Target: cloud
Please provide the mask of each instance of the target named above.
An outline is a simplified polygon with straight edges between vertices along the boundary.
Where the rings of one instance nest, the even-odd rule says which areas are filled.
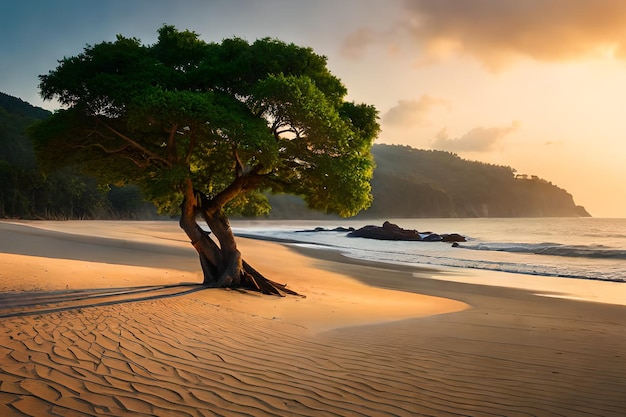
[[[351,33],[343,40],[340,51],[343,56],[350,59],[361,59],[369,47],[379,46],[383,46],[391,57],[398,54],[401,48],[398,43],[398,39],[406,38],[406,33],[402,33],[405,28],[401,27],[393,28],[389,30],[376,30],[365,27],[361,27]]]
[[[501,67],[516,57],[524,56],[541,61],[560,61],[592,56],[612,56],[626,60],[626,0],[475,0],[469,1],[447,0],[407,0],[405,25],[426,50],[425,60],[456,53],[472,55],[490,67],[495,68]]]
[[[492,127],[490,128],[478,127],[471,130],[459,138],[450,138],[445,127],[436,135],[436,139],[432,145],[434,149],[438,149],[455,152],[485,152],[493,150],[501,141],[507,135],[519,129],[519,122],[513,122],[509,127]]]
[[[406,127],[425,124],[427,121],[427,115],[435,106],[444,106],[448,107],[448,102],[440,98],[434,98],[428,95],[424,95],[418,100],[400,100],[397,105],[393,107],[383,115],[382,119],[383,123],[392,126],[404,126]]]
[[[350,34],[346,39],[345,39],[341,48],[341,53],[346,57],[354,59],[360,58],[364,53],[368,46],[376,42],[377,35],[373,30],[366,28],[361,28]]]

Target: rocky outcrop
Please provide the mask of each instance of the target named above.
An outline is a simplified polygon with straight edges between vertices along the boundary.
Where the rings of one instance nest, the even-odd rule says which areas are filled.
[[[381,240],[410,241],[448,242],[466,242],[465,237],[456,233],[450,234],[438,234],[429,232],[420,234],[417,230],[402,228],[395,224],[385,221],[382,226],[368,225],[348,233],[347,237],[357,237]]]
[[[358,237],[382,240],[392,240],[415,241],[421,241],[422,239],[418,231],[409,229],[404,229],[395,224],[385,221],[382,227],[379,226],[369,225],[348,233],[347,237]]]
[[[301,230],[295,231],[300,233],[307,232],[351,232],[355,230],[353,227],[337,227],[332,229],[328,229],[323,227],[316,227],[313,229]]]
[[[441,235],[442,237],[442,241],[445,242],[466,242],[466,238],[465,237],[461,235],[456,233],[451,233],[453,234],[447,234]]]

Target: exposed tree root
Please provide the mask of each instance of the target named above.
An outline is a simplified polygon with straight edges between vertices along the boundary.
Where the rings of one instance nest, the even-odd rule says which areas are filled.
[[[204,195],[194,190],[190,181],[188,179],[185,196],[182,206],[180,225],[190,239],[193,246],[198,253],[203,273],[203,284],[208,287],[240,288],[258,291],[264,294],[282,296],[291,295],[302,296],[296,292],[287,288],[287,284],[281,284],[268,279],[243,260],[237,247],[233,232],[227,218],[220,208],[211,210],[211,201]],[[206,231],[197,224],[197,214],[202,215],[211,232]],[[215,236],[215,241],[211,236]]]
[[[257,271],[245,261],[243,261],[243,274],[242,285],[245,287],[249,286],[253,289],[269,295],[277,295],[283,297],[287,295],[286,294],[299,296],[304,298],[305,297],[292,290],[287,288],[287,284],[282,284],[269,280]]]

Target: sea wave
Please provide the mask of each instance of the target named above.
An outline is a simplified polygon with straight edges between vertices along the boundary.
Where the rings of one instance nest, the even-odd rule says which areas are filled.
[[[338,226],[319,223],[260,225],[238,229],[238,235],[247,234],[292,244],[307,245],[336,250],[350,257],[386,263],[468,268],[499,271],[520,274],[619,282],[626,282],[626,241],[623,237],[626,226],[626,220],[611,221],[570,219],[431,219],[400,222],[404,228],[427,230],[422,223],[427,222],[430,229],[440,232],[461,232],[468,240],[457,247],[441,242],[406,242],[348,238],[345,232],[315,232],[310,229],[320,226],[327,230]],[[356,222],[344,222],[341,226],[360,227]]]
[[[472,250],[487,251],[509,252],[514,253],[526,253],[530,254],[582,258],[626,260],[626,250],[600,245],[568,245],[553,243],[541,243],[537,244],[519,243],[486,243],[482,242],[477,244],[460,244],[459,248]]]

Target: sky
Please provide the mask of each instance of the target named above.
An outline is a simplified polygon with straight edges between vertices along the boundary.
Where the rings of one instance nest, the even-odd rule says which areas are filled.
[[[373,104],[379,111],[382,131],[376,142],[453,152],[463,158],[512,167],[520,174],[536,175],[572,193],[576,204],[582,205],[595,217],[626,217],[626,5],[624,0],[201,0],[16,0],[4,3],[0,19],[0,91],[53,111],[59,105],[40,100],[37,77],[55,68],[59,59],[79,54],[85,46],[115,40],[116,34],[139,38],[144,44],[155,44],[158,30],[164,23],[196,32],[208,43],[236,36],[252,41],[266,36],[309,47],[328,58],[328,67],[348,88],[348,100]]]

